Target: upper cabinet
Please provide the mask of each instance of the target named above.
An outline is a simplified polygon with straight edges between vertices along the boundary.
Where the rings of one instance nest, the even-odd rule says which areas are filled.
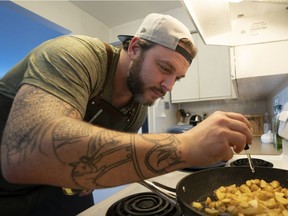
[[[230,56],[229,47],[223,46],[217,46],[205,45],[202,40],[198,34],[193,34],[193,38],[198,50],[197,56],[196,56],[186,74],[186,77],[178,82],[176,82],[171,93],[171,99],[172,103],[189,102],[204,100],[226,99],[235,97],[234,89],[231,82],[230,61]]]
[[[237,94],[239,98],[250,99],[264,99],[276,90],[284,81],[288,79],[288,63],[287,59],[288,53],[288,41],[278,41],[280,42],[275,42],[251,45],[244,46],[240,46],[231,48],[231,59],[233,64],[231,68],[232,76],[234,85],[235,85]]]
[[[239,78],[251,77],[272,75],[279,74],[284,74],[288,72],[288,63],[287,59],[288,53],[288,41],[282,41],[278,42],[266,43],[261,44],[242,46],[234,47],[235,63],[236,72],[236,77]]]

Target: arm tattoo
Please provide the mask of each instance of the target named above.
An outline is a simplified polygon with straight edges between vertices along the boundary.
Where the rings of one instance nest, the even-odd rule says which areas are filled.
[[[158,175],[168,173],[168,169],[175,165],[185,162],[180,158],[177,146],[179,142],[174,135],[165,136],[164,135],[162,139],[150,139],[142,135],[142,138],[148,142],[154,144],[152,148],[150,149],[146,155],[145,160],[146,167],[152,172]]]
[[[36,150],[43,154],[45,154],[42,148],[41,144],[45,135],[53,125],[51,125],[50,120],[58,116],[67,116],[75,118],[80,118],[79,113],[75,111],[75,109],[64,102],[56,98],[37,88],[29,86],[31,87],[22,88],[21,92],[15,99],[5,130],[7,131],[3,137],[2,143],[7,147],[7,160],[9,164],[11,157],[18,157],[18,164],[25,160],[32,153]]]
[[[135,135],[131,134],[129,138],[123,139],[123,134],[113,131],[102,129],[95,131],[91,125],[78,121],[81,120],[80,114],[72,107],[68,104],[49,94],[35,87],[29,87],[21,90],[21,93],[15,98],[11,113],[5,129],[7,131],[3,137],[3,143],[7,148],[7,158],[8,164],[12,157],[17,159],[19,163],[26,160],[34,153],[41,153],[44,157],[53,156],[58,162],[71,167],[71,177],[75,184],[83,188],[87,188],[106,187],[105,183],[102,178],[116,168],[123,168],[125,164],[132,165],[139,178],[144,179],[151,176],[150,172],[157,175],[167,173],[176,165],[185,162],[180,158],[179,146],[179,142],[174,135],[160,135],[152,139],[144,135]],[[139,152],[137,145],[139,141],[145,145],[146,152]],[[71,118],[62,118],[66,116]]]
[[[101,130],[93,136],[89,137],[88,146],[86,154],[81,156],[78,161],[72,162],[70,164],[72,167],[72,171],[71,176],[75,183],[76,184],[83,188],[107,187],[100,183],[99,179],[108,172],[112,169],[132,161],[130,143],[124,144],[119,145],[121,138],[118,133],[111,131],[105,130]],[[59,136],[56,142],[54,138],[54,145],[57,152],[64,151],[59,149],[63,147],[61,140],[67,140],[65,136],[60,138],[60,142],[58,142]],[[73,144],[73,143],[81,145],[82,144],[77,141],[78,137],[77,135],[74,137],[69,135],[70,143],[65,142],[65,144]],[[63,155],[64,153],[60,154]]]

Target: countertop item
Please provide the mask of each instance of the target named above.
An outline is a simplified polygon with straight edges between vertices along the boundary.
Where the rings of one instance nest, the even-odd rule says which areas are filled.
[[[268,144],[273,142],[273,134],[270,129],[268,132],[262,135],[261,136],[261,142],[264,143],[268,143]]]
[[[252,155],[278,155],[282,153],[281,149],[280,151],[276,149],[275,149],[272,142],[270,143],[262,143],[261,140],[260,136],[254,136],[252,141],[252,145],[249,145],[249,153]],[[239,154],[245,154],[245,151],[243,151]]]
[[[173,133],[175,134],[182,133],[193,128],[193,125],[188,125],[182,124],[184,125],[176,125],[167,129],[166,132],[169,133]]]

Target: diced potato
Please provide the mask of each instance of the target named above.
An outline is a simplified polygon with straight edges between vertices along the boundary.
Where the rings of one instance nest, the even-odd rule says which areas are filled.
[[[207,197],[205,203],[207,205],[212,202],[210,197]]]
[[[284,210],[281,212],[283,216],[288,216],[288,210]]]
[[[274,188],[278,188],[280,186],[280,182],[275,180],[271,182],[270,185]]]
[[[202,204],[199,202],[193,202],[192,205],[193,207],[199,210],[203,208]]]
[[[216,190],[216,192],[215,193],[218,200],[221,200],[225,198],[225,193],[220,190]]]
[[[275,208],[276,206],[276,202],[274,198],[270,198],[270,199],[266,201],[266,206],[271,209]]]
[[[240,187],[240,191],[242,191],[244,193],[251,193],[251,191],[249,187],[245,184],[242,184]]]
[[[258,203],[257,199],[254,199],[248,202],[250,206],[251,206],[256,209],[257,207],[258,209]]]
[[[229,198],[225,198],[221,200],[223,202],[221,203],[227,204],[231,203],[231,199]]]
[[[222,213],[228,213],[232,215],[243,216],[288,216],[288,188],[283,188],[280,184],[280,182],[276,180],[267,183],[264,179],[252,179],[246,181],[243,185],[237,186],[234,184],[227,186],[222,186],[215,190],[214,193],[216,200],[214,200],[209,197],[208,196],[203,204],[197,202],[193,202],[192,206],[197,209],[202,211],[209,215],[218,215]]]
[[[260,187],[263,188],[265,188],[267,186],[267,182],[265,180],[261,179],[260,183]]]
[[[258,191],[262,189],[256,184],[251,184],[251,186],[250,187],[252,192],[254,191]]]
[[[215,215],[219,214],[219,210],[215,209],[205,208],[205,212],[211,215]]]
[[[277,201],[284,205],[288,205],[288,199],[285,198],[281,196],[277,196],[276,194],[275,198]]]
[[[248,208],[249,207],[249,203],[244,201],[243,201],[239,203],[239,206],[243,208]]]

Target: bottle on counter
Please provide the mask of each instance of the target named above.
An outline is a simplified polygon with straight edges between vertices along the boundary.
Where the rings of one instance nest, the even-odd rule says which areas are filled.
[[[279,117],[280,114],[282,109],[282,105],[275,105],[274,108],[274,115],[272,121],[273,138],[273,140],[274,146],[276,150],[281,150],[282,148],[282,137],[279,136],[278,131],[279,126],[280,122]]]
[[[270,129],[271,131],[271,122],[270,117],[267,111],[264,116],[264,120],[263,129],[264,134],[267,134]]]

